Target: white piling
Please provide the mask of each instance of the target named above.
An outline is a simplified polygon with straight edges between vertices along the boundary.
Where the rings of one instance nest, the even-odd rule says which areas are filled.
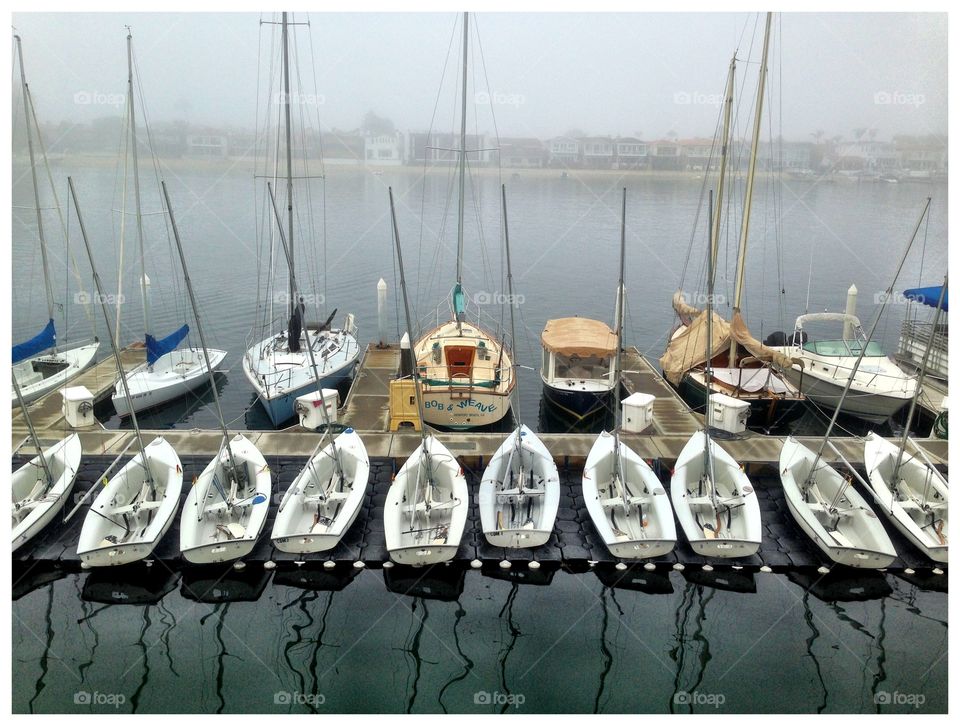
[[[856,285],[852,284],[848,290],[847,294],[845,314],[856,316],[858,291]],[[845,321],[843,327],[843,339],[848,340],[853,339],[855,334],[853,327],[850,323]]]
[[[377,302],[378,324],[378,334],[380,346],[384,345],[386,338],[386,305],[387,285],[384,279],[381,277],[377,284]]]

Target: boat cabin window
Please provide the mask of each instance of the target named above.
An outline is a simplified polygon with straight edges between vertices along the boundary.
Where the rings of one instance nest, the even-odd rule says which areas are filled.
[[[821,356],[836,357],[854,357],[859,356],[862,349],[862,341],[856,340],[823,340],[807,342],[803,346],[804,350]],[[883,357],[885,353],[877,342],[871,341],[866,348],[865,357]]]
[[[444,350],[449,378],[471,378],[475,349],[473,346],[446,346]]]
[[[586,379],[597,379],[602,378],[608,374],[609,366],[609,359],[592,356],[585,357],[556,355],[555,378]]]

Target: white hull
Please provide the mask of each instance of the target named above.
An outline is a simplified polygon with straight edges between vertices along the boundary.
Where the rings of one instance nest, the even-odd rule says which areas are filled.
[[[434,564],[452,559],[458,550],[465,526],[469,501],[469,493],[464,475],[454,456],[434,436],[428,436],[424,444],[417,448],[397,474],[387,494],[384,517],[386,544],[391,558],[395,563],[418,566]],[[429,457],[433,486],[427,485],[425,446]]]
[[[710,448],[714,464],[715,486],[720,507],[715,507],[710,495],[710,484],[704,481],[704,433],[698,430],[690,439],[679,456],[671,481],[671,497],[678,520],[687,539],[695,552],[706,557],[728,558],[753,556],[759,548],[762,536],[762,527],[758,500],[748,478],[736,461],[711,439]]]
[[[804,496],[803,488],[815,459],[815,453],[790,436],[785,442],[780,455],[781,479],[788,508],[797,523],[823,553],[836,563],[858,568],[884,568],[890,565],[896,557],[896,552],[881,523],[867,503],[849,483],[838,500],[837,495],[846,482],[836,470],[821,460],[818,464],[813,481]],[[836,511],[831,511],[830,506],[836,498]]]
[[[149,556],[171,525],[177,510],[182,489],[183,475],[179,458],[171,445],[160,436],[146,446],[147,464],[154,480],[155,491],[151,492],[144,482],[144,466],[141,453],[136,455],[112,477],[96,498],[85,518],[77,549],[82,562],[90,567],[113,566],[131,563]]]
[[[355,431],[348,429],[311,459],[287,490],[280,504],[271,536],[274,546],[283,552],[305,554],[324,552],[336,547],[357,518],[367,492],[369,473],[369,460],[363,442]],[[335,446],[344,474],[344,481],[340,480],[333,457]]]
[[[184,348],[167,353],[148,367],[145,362],[127,374],[127,383],[133,403],[133,411],[138,412],[159,406],[179,398],[209,383],[209,377],[202,348]],[[122,417],[130,416],[131,411],[130,401],[125,394],[122,383],[115,384],[112,401],[118,415]],[[207,349],[211,366],[215,370],[221,365],[227,354],[223,350]]]
[[[676,543],[676,531],[672,509],[665,490],[652,470],[639,456],[621,441],[618,445],[622,476],[614,477],[616,436],[603,431],[594,443],[585,463],[582,481],[582,489],[586,507],[595,527],[611,554],[621,559],[642,559],[662,556],[672,551]]]
[[[263,455],[245,436],[238,434],[230,442],[230,451],[243,474],[239,482],[229,475],[230,461],[226,448],[222,448],[196,480],[188,493],[181,516],[180,533],[180,548],[184,558],[193,564],[209,564],[229,561],[247,556],[252,550],[258,539],[268,512],[272,490],[271,474]],[[255,497],[263,500],[255,503]]]
[[[909,402],[914,394],[905,388],[899,393],[887,395],[853,386],[843,403],[842,412],[873,423],[883,423],[895,414]],[[832,412],[840,401],[846,382],[821,379],[811,372],[809,367],[802,373],[793,367],[786,372],[788,379],[795,385],[801,388],[803,394],[816,404]]]
[[[72,489],[81,462],[82,448],[78,434],[73,434],[44,450],[44,458],[54,478],[54,484],[43,492],[37,489],[46,476],[39,455],[14,472],[12,477],[13,511],[12,552],[26,544],[50,522],[62,509]]]
[[[883,512],[898,530],[922,552],[935,562],[948,563],[948,513],[949,491],[946,482],[941,479],[940,475],[908,452],[903,454],[900,472],[901,482],[895,495],[891,488],[893,472],[899,448],[871,431],[865,442],[864,457],[868,483],[878,509]]]
[[[525,425],[511,433],[493,456],[482,477],[478,495],[481,524],[485,537],[491,545],[514,549],[538,547],[546,543],[552,533],[559,505],[560,484],[558,470],[551,455],[538,437]],[[520,454],[516,454],[518,434],[521,441]]]
[[[24,402],[28,404],[63,386],[85,370],[93,363],[99,347],[99,341],[70,349],[40,355],[21,361],[13,366],[13,372],[17,379]],[[42,370],[50,366],[63,369],[43,378]],[[12,403],[14,407],[18,406],[16,394],[11,388]]]

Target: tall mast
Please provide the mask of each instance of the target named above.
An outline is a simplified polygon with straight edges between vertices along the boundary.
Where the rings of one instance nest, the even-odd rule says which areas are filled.
[[[467,83],[468,51],[468,13],[464,12],[463,17],[463,52],[462,75],[461,119],[460,132],[460,152],[458,218],[457,241],[457,262],[456,279],[458,286],[462,281],[463,244],[464,240],[465,190],[466,142]]]
[[[33,142],[31,116],[32,100],[26,79],[23,61],[21,39],[19,35],[15,35],[20,68],[20,72],[26,122],[26,134],[35,204],[37,228],[40,246],[44,277],[44,282],[48,315],[48,320],[52,320],[54,315],[54,303],[52,285],[50,278],[49,264],[43,225]]]
[[[294,249],[293,181],[292,160],[292,140],[290,102],[290,83],[287,12],[282,12],[282,42],[283,64],[284,106],[286,141],[287,201],[287,241],[290,257],[289,274],[290,315],[293,316],[296,307],[294,263],[295,258]],[[309,347],[309,333],[306,332],[307,341]]]
[[[742,293],[743,288],[747,245],[756,165],[758,152],[765,87],[767,75],[767,64],[772,13],[768,12],[766,16],[765,32],[759,76],[750,158],[745,194],[743,218],[741,224],[733,309],[734,315],[740,312]],[[737,344],[735,339],[731,336],[729,359],[729,365],[735,365]]]
[[[712,262],[715,270],[717,262],[721,212],[723,196],[731,129],[731,118],[734,96],[735,71],[736,63],[736,55],[734,55],[730,62],[724,106],[723,123],[719,176],[714,213],[711,215],[713,228],[712,237]]]
[[[215,406],[223,437],[223,445],[226,449],[234,477],[239,477],[241,472],[236,463],[229,441],[229,435],[222,412],[219,395],[204,336],[192,284],[187,267],[186,261],[165,182],[161,182],[165,202],[180,260],[191,306],[193,311],[204,359],[211,385]]]
[[[625,277],[625,232],[626,188],[622,189],[622,204],[620,246],[619,279],[617,291],[617,309],[616,314],[617,322],[613,390],[613,398],[615,410],[614,425],[615,436],[619,436],[621,409],[619,402],[619,396],[622,360],[621,355],[624,319]]]
[[[512,282],[512,272],[510,250],[505,184],[501,184],[503,220],[507,270],[508,302],[510,313],[510,323],[511,343],[516,352],[514,300]],[[513,364],[513,374],[516,378],[516,383],[513,395],[516,399],[513,405],[514,416],[518,429],[521,425],[520,412],[520,391],[518,371],[519,367],[515,358]]]
[[[117,345],[111,329],[110,318],[107,310],[106,299],[85,228],[73,183],[72,177],[68,177],[69,192],[74,204],[81,233],[91,266],[92,274],[105,321],[108,337],[110,341],[123,391],[125,398],[132,402],[132,398]],[[145,481],[153,485],[153,476],[147,459],[141,431],[139,427],[135,409],[131,406],[130,414],[143,464]]]
[[[929,358],[935,339],[939,322],[947,292],[948,282],[948,275],[945,275],[943,281],[932,326],[930,338],[922,359],[916,383],[916,392],[911,402],[906,420],[904,424],[904,430],[901,445],[898,452],[893,472],[891,484],[896,486],[898,482],[900,469],[916,407],[917,402],[922,390],[922,384],[924,379]]]
[[[890,285],[887,289],[880,309],[861,348],[860,352],[849,375],[847,381],[809,472],[806,483],[806,487],[813,481],[814,475],[847,395],[880,320],[884,308],[888,300],[892,298],[894,288],[905,261],[931,203],[931,198],[928,197],[909,241],[901,257]]]
[[[711,410],[710,397],[712,374],[712,349],[714,281],[713,248],[714,242],[711,238],[708,242],[708,281],[706,348],[706,360],[704,370],[705,392],[706,398],[704,434],[704,470],[708,475],[711,486],[711,497],[715,499],[714,495],[716,485],[713,468],[713,459],[710,448],[710,438]],[[714,210],[713,189],[708,192],[708,207],[711,218]],[[713,231],[712,227],[708,233],[712,236]]]
[[[129,116],[133,169],[137,232],[141,264],[141,279],[140,284],[142,299],[144,319],[144,330],[146,335],[151,332],[144,241],[139,176],[135,108],[135,97],[133,81],[132,34],[129,25],[128,30],[127,41],[128,75]]]

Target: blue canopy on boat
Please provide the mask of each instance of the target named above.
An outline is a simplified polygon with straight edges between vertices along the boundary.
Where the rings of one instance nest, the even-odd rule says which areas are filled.
[[[50,319],[47,324],[40,333],[26,342],[13,346],[13,364],[34,356],[47,349],[55,346],[56,342],[56,333],[53,319]]]
[[[910,299],[915,300],[925,305],[936,308],[940,297],[942,286],[925,287],[909,289],[904,291],[904,296]],[[948,313],[948,290],[944,294],[942,310]]]
[[[189,326],[185,324],[180,328],[166,337],[159,340],[147,333],[146,337],[147,359],[148,365],[152,365],[162,356],[176,349],[179,343],[186,337],[189,332]]]

